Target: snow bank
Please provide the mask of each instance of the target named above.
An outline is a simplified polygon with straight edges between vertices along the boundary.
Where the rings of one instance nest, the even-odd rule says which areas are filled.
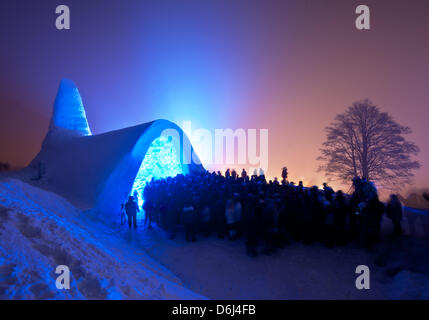
[[[423,274],[407,271],[405,270],[398,273],[395,277],[393,281],[391,293],[391,299],[422,299],[429,300],[429,276]]]
[[[118,233],[97,221],[91,219],[62,198],[54,194],[34,187],[13,179],[0,181],[0,299],[197,299],[202,297],[184,288],[179,279],[142,252],[133,247]],[[58,265],[68,265],[71,271],[71,290],[57,290],[55,283],[57,276],[54,271]]]

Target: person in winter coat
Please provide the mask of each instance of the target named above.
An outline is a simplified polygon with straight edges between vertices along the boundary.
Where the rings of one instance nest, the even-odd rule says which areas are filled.
[[[180,214],[179,211],[175,205],[176,201],[172,200],[174,201],[171,201],[172,205],[168,206],[166,206],[166,223],[169,239],[173,239],[176,237],[177,227],[178,222]],[[170,199],[171,195],[171,194],[167,195]]]
[[[145,226],[148,225],[148,229],[150,229],[152,228],[151,224],[154,217],[155,205],[151,198],[149,198],[144,201],[143,208],[145,212],[145,216],[144,223]]]
[[[230,199],[226,201],[225,216],[228,228],[229,239],[231,240],[235,240],[236,236],[237,233],[235,228],[236,226],[236,222],[235,207],[233,199]]]
[[[373,197],[366,201],[365,205],[362,213],[364,222],[363,223],[363,234],[366,248],[370,248],[375,243],[379,242],[381,233],[381,225],[382,217],[384,213],[385,209],[384,205],[379,201],[378,196],[374,195]]]
[[[248,195],[247,203],[244,209],[243,221],[244,229],[245,243],[247,255],[251,257],[257,257],[257,250],[258,234],[259,230],[257,214],[256,209],[257,211],[257,202],[256,197],[252,194]]]
[[[344,245],[346,242],[346,226],[347,218],[355,212],[351,212],[343,192],[340,189],[336,194],[333,207],[334,207],[334,222],[335,236],[335,240],[338,245]]]
[[[264,246],[263,253],[267,255],[271,255],[271,254],[275,253],[276,249],[275,245],[276,243],[276,237],[278,229],[277,228],[278,217],[277,212],[274,201],[270,198],[266,198],[264,201],[262,221],[262,234],[264,242]]]
[[[237,233],[237,237],[239,237],[241,236],[242,228],[241,222],[242,218],[242,205],[240,201],[239,194],[234,194],[234,208],[235,222],[234,229],[235,229]]]
[[[333,196],[328,193],[322,198],[323,216],[324,214],[322,229],[322,238],[325,243],[326,247],[332,247],[336,242],[337,235],[335,225],[335,207],[333,203]],[[330,198],[328,201],[327,197]]]
[[[129,196],[127,203],[125,204],[125,208],[128,220],[128,224],[130,229],[134,227],[135,230],[137,228],[136,217],[138,211],[139,213],[139,209],[137,204],[134,200],[134,198],[133,196]]]
[[[215,229],[217,233],[219,239],[223,239],[227,233],[227,227],[225,213],[225,201],[222,195],[223,194],[217,193],[218,198],[214,204],[213,211],[212,213],[214,217]]]
[[[243,167],[241,174],[241,178],[244,180],[242,181],[246,180],[247,177],[247,173],[245,169]]]
[[[325,181],[323,184],[323,189],[325,197],[328,201],[332,201],[332,200],[334,193],[333,189],[330,186],[329,187]]]
[[[201,230],[204,236],[207,237],[209,236],[211,227],[211,220],[212,222],[211,215],[211,210],[209,206],[210,205],[205,204],[203,208],[200,215],[201,221]]]
[[[402,214],[402,205],[400,201],[396,195],[392,194],[388,203],[387,202],[386,213],[387,217],[392,220],[392,221],[394,228],[394,234],[396,235],[400,235],[404,232],[401,226]]]
[[[186,241],[190,241],[195,242],[196,240],[196,214],[191,198],[188,198],[185,202],[185,204],[182,211],[183,215],[183,221],[185,229]]]

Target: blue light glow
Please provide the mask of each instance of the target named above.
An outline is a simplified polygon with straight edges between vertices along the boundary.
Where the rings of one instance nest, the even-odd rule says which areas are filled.
[[[140,207],[143,203],[143,190],[147,183],[151,181],[152,178],[156,179],[165,178],[170,176],[173,177],[183,172],[173,141],[171,136],[161,136],[153,141],[149,147],[134,181],[131,193],[133,196],[137,191],[138,197],[138,203]]]
[[[87,120],[85,111],[79,91],[73,81],[67,79],[63,79],[60,84],[57,94],[54,106],[54,110],[51,122],[51,126],[55,126],[61,128],[76,132],[80,135],[87,136],[91,134]]]

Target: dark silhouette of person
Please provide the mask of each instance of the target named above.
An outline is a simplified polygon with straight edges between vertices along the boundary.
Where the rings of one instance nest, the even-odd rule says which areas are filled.
[[[238,176],[238,175],[235,169],[234,168],[231,172],[231,178],[234,180],[236,180]]]
[[[350,201],[351,212],[349,217],[350,231],[349,238],[356,238],[359,236],[362,220],[362,211],[363,205],[366,200],[362,189],[362,181],[360,177],[357,176],[353,178],[353,186],[352,184],[354,190],[352,195]]]
[[[244,180],[246,180],[247,176],[247,173],[245,169],[243,167],[241,174],[241,178]]]
[[[167,229],[169,238],[174,238],[179,231],[178,226],[183,223],[187,241],[196,241],[197,231],[206,236],[214,232],[220,238],[228,237],[232,240],[239,240],[243,234],[247,255],[252,257],[257,255],[259,248],[261,253],[272,254],[292,241],[302,241],[308,245],[316,241],[321,242],[329,246],[345,244],[354,235],[362,237],[368,247],[379,241],[381,232],[381,220],[385,210],[384,206],[378,199],[376,187],[365,178],[354,177],[353,182],[354,191],[351,197],[340,191],[336,192],[325,183],[323,190],[316,187],[305,189],[302,182],[296,185],[292,181],[282,184],[276,179],[268,183],[263,175],[259,176],[257,169],[251,177],[244,170],[239,177],[234,170],[228,169],[224,176],[219,172],[195,172],[177,176],[154,180],[147,184],[142,195],[146,202],[143,208],[146,212],[145,223],[150,225],[159,213],[159,227]],[[387,212],[395,227],[395,233],[401,233],[400,221],[402,217],[401,204],[396,203],[393,198],[388,204]],[[126,212],[131,227],[136,224],[137,199],[133,196],[128,202]],[[429,195],[425,196],[429,202]]]
[[[394,228],[394,234],[396,235],[400,235],[404,232],[401,226],[402,214],[402,209],[403,211],[402,205],[399,199],[396,194],[392,194],[391,193],[389,202],[387,203],[386,210],[386,216],[392,221]]]
[[[332,188],[328,186],[326,182],[323,183],[323,188],[325,196],[327,200],[332,201],[332,199],[334,192]]]
[[[203,210],[202,208],[200,216],[201,222],[201,230],[204,236],[207,237],[208,237],[210,233],[211,221],[212,221],[211,214],[211,210],[208,204],[206,204],[203,206]]]
[[[149,229],[153,228],[152,227],[151,224],[153,219],[155,207],[154,203],[151,198],[147,198],[149,199],[146,199],[143,205],[143,208],[145,212],[145,216],[144,225],[149,227],[147,228]]]
[[[231,174],[230,173],[230,169],[228,168],[225,172],[225,178],[228,179],[229,179]]]
[[[137,204],[134,200],[134,198],[133,196],[129,196],[127,203],[125,204],[125,208],[128,220],[128,224],[130,229],[134,227],[135,230],[137,228],[136,217],[138,211],[139,213],[139,209]]]
[[[346,242],[346,225],[347,217],[354,213],[350,211],[350,208],[342,191],[340,189],[336,194],[333,205],[334,209],[334,218],[335,240],[336,244],[340,245],[344,245]]]
[[[216,231],[219,239],[223,239],[226,236],[227,232],[227,225],[225,215],[225,200],[222,194],[218,193],[217,194],[217,200],[215,201],[213,211],[215,226]]]
[[[244,209],[243,221],[244,229],[245,243],[247,255],[251,257],[257,257],[258,228],[258,222],[256,210],[257,204],[256,197],[252,194],[248,195],[247,203]]]
[[[192,203],[192,198],[188,196],[185,200],[183,210],[182,209],[183,217],[183,222],[184,224],[186,241],[192,241],[192,242],[196,241],[196,213],[194,207]]]
[[[263,219],[262,220],[264,247],[263,254],[270,255],[276,252],[278,241],[278,211],[274,199],[266,197],[264,201]]]
[[[381,230],[381,222],[385,209],[384,205],[378,200],[378,195],[374,195],[369,199],[367,200],[364,206],[362,211],[363,221],[363,234],[366,248],[371,248],[375,243],[379,242],[380,238]]]
[[[178,223],[178,217],[179,215],[176,209],[176,203],[175,199],[172,199],[172,193],[168,193],[168,199],[171,199],[170,202],[165,204],[166,227],[168,233],[169,239],[174,239],[176,236],[176,227]]]
[[[225,217],[226,219],[229,238],[231,240],[235,240],[237,235],[236,224],[235,206],[234,203],[232,196],[229,196],[229,198],[226,202],[225,209]]]
[[[166,198],[163,198],[159,205],[159,225],[164,229],[168,228],[167,227],[168,206],[168,205],[166,201]]]
[[[323,233],[324,211],[323,204],[320,198],[321,198],[320,191],[317,186],[313,186],[309,191],[306,197],[303,213],[304,217],[304,244],[309,245],[315,240],[322,240]]]
[[[303,183],[302,181],[299,181],[297,188],[299,192],[302,192],[304,188]]]
[[[139,200],[139,195],[136,189],[133,194],[134,199],[137,204]]]

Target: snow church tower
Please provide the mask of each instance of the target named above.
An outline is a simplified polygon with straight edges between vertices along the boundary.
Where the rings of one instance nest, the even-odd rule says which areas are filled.
[[[73,81],[67,79],[63,79],[60,84],[55,101],[53,112],[49,127],[48,133],[44,143],[49,143],[49,140],[62,138],[66,137],[87,136],[91,135],[91,133],[87,120],[85,111],[81,97],[77,87],[76,86]]]
[[[92,135],[88,123],[82,99],[76,86],[71,80],[63,79],[59,86],[49,127],[40,152],[26,169],[33,183],[59,194],[83,209],[94,209],[99,213],[117,220],[120,205],[128,195],[137,193],[141,201],[143,188],[152,178],[160,178],[193,172],[200,172],[204,169],[194,151],[186,134],[175,124],[166,120],[158,120],[102,134]],[[35,180],[34,176],[38,169],[39,173]],[[42,166],[43,173],[39,174]]]

